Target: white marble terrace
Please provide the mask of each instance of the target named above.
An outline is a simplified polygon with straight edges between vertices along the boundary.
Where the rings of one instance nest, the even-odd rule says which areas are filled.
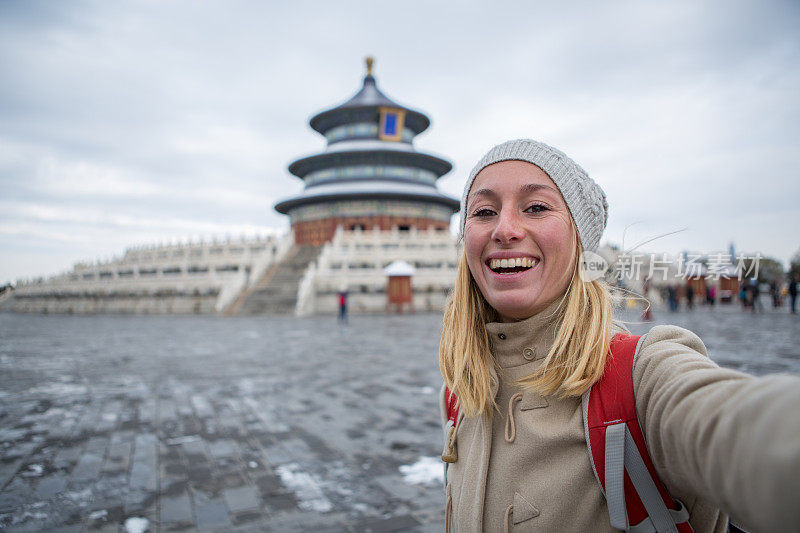
[[[71,271],[48,278],[18,282],[15,292],[17,298],[16,307],[22,311],[73,312],[222,312],[247,285],[256,282],[273,262],[279,261],[292,245],[293,235],[281,237],[266,236],[195,242],[181,242],[128,248],[123,255],[106,261],[76,263]],[[188,306],[190,299],[196,300]]]
[[[408,262],[416,270],[412,278],[412,286],[414,293],[414,309],[418,311],[443,310],[448,292],[454,283],[458,254],[455,238],[448,231],[418,230],[412,227],[409,231],[343,230],[340,226],[331,241],[324,246],[317,261],[309,266],[300,284],[298,295],[297,314],[302,315],[335,313],[338,309],[337,295],[340,290],[347,289],[349,309],[355,312],[383,312],[386,308],[386,293],[387,279],[384,268],[394,261],[400,260]]]

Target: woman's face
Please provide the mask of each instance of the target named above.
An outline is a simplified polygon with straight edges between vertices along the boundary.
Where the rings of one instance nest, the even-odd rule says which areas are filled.
[[[468,194],[465,230],[465,254],[470,271],[485,299],[499,314],[503,321],[521,320],[536,314],[565,293],[573,274],[576,236],[569,211],[560,192],[547,174],[535,165],[522,161],[503,161],[486,167],[477,176]]]

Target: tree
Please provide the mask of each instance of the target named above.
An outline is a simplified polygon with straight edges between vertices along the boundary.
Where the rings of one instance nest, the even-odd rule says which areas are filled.
[[[760,256],[758,257],[750,257],[742,259],[742,276],[750,278],[756,275],[757,268],[757,278],[760,283],[769,283],[773,282],[780,283],[784,277],[784,268],[781,262],[773,258]]]
[[[790,279],[795,279],[800,278],[800,248],[792,257],[790,260],[790,265],[788,275],[792,278]]]
[[[769,283],[772,282],[781,283],[785,275],[784,272],[784,267],[782,263],[774,258],[763,257],[760,262],[758,278],[759,282],[765,282]]]

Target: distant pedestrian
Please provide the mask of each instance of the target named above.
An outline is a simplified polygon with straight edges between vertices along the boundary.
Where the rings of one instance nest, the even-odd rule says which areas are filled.
[[[796,314],[796,304],[798,292],[798,275],[794,275],[789,278],[788,291],[790,296],[791,312],[792,314]]]
[[[347,302],[348,294],[346,290],[343,290],[338,293],[339,311],[339,321],[346,323],[347,321]]]
[[[708,289],[708,301],[709,305],[713,307],[715,305],[716,299],[716,294],[717,290],[715,285],[711,285]]]
[[[759,312],[763,313],[764,309],[760,297],[760,292],[759,283],[756,278],[752,278],[750,281],[749,287],[752,298],[752,312],[754,313]]]
[[[774,280],[770,282],[770,289],[769,289],[772,302],[773,309],[779,308],[780,304],[780,289],[776,281]]]
[[[669,285],[667,290],[668,292],[668,298],[669,308],[671,312],[676,312],[678,309],[678,303],[676,290],[673,285]]]
[[[749,305],[748,300],[748,291],[744,282],[743,281],[740,285],[739,295],[739,299],[742,305],[743,309],[747,309]]]
[[[694,297],[694,288],[690,282],[687,282],[686,289],[687,309],[692,310],[694,305],[693,301]]]

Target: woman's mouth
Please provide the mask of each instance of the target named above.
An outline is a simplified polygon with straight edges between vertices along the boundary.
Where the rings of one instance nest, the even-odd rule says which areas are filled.
[[[493,272],[501,274],[511,274],[525,271],[530,269],[538,263],[538,259],[527,257],[518,257],[514,258],[508,258],[498,259],[494,258],[487,261],[487,265]]]

